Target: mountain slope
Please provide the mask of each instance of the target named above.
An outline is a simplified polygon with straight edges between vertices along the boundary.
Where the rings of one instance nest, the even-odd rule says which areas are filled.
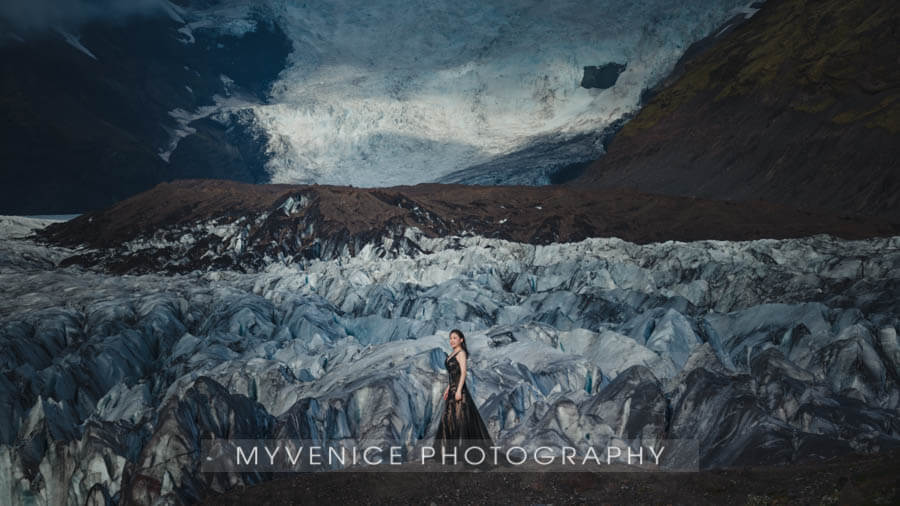
[[[574,184],[603,188],[626,187],[649,192],[738,200],[766,200],[804,209],[883,216],[900,221],[900,178],[896,177],[900,163],[900,49],[900,14],[894,2],[781,0],[767,2],[755,16],[701,54],[681,64],[675,74],[613,140],[608,154],[586,169]]]
[[[282,68],[292,45],[275,24],[261,21],[245,34],[223,34],[213,28],[195,28],[187,39],[181,22],[160,14],[130,18],[115,23],[93,22],[79,28],[77,35],[62,31],[28,34],[25,40],[0,40],[0,161],[0,213],[39,214],[81,211],[105,207],[175,177],[229,178],[256,183],[269,180],[259,153],[268,139],[255,125],[255,117],[245,109],[233,108],[227,113],[204,119],[203,112],[241,95],[243,102],[264,102],[270,85]]]

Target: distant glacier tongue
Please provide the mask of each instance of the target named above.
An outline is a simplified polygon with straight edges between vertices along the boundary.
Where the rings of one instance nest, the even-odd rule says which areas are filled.
[[[708,0],[689,2],[610,0],[517,1],[483,0],[399,1],[313,0],[301,2],[270,2],[275,18],[295,44],[289,63],[274,86],[268,105],[250,105],[271,137],[269,169],[274,183],[316,183],[380,186],[426,182],[522,149],[540,138],[557,145],[584,133],[594,133],[637,108],[641,92],[664,76],[691,43],[707,35],[737,13],[746,13],[746,0]],[[607,90],[581,88],[585,66],[626,65],[616,84]],[[603,150],[600,142],[583,141],[570,163],[596,158]],[[539,156],[527,161],[537,171],[543,162]]]

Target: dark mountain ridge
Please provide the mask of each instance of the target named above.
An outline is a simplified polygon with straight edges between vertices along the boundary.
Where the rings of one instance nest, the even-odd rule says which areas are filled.
[[[264,132],[255,127],[252,115],[239,110],[219,119],[184,120],[173,116],[173,111],[191,111],[214,104],[216,97],[239,95],[265,102],[271,83],[282,69],[293,46],[278,26],[259,17],[253,31],[237,36],[197,27],[191,34],[191,42],[179,30],[181,24],[161,13],[127,18],[117,22],[93,21],[77,29],[77,38],[90,55],[66,42],[64,32],[54,31],[27,34],[27,40],[6,39],[0,45],[0,158],[5,166],[0,174],[0,214],[57,214],[102,208],[176,177],[225,178],[250,182],[268,182],[261,153],[267,139]],[[185,135],[175,147],[172,143],[179,129]]]
[[[572,184],[597,188],[630,188],[645,192],[743,201],[764,200],[801,209],[840,214],[862,214],[900,221],[900,142],[900,14],[894,2],[775,0],[766,2],[755,16],[720,39],[687,59],[611,142],[608,154],[591,166]]]

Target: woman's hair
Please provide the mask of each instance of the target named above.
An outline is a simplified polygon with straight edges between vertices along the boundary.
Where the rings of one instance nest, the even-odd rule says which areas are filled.
[[[462,340],[460,344],[463,351],[465,351],[467,357],[470,355],[466,346],[465,337],[462,331],[458,329],[452,329],[449,334],[457,334],[460,339]]]

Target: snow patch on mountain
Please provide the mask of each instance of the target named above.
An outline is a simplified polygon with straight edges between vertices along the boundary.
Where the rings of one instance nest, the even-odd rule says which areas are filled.
[[[210,118],[223,124],[227,124],[231,114],[237,111],[246,110],[259,102],[245,96],[230,96],[230,88],[233,83],[228,77],[223,75],[221,79],[226,91],[226,96],[216,95],[212,97],[214,103],[211,105],[199,107],[192,111],[186,111],[180,108],[172,109],[168,114],[177,122],[177,126],[169,132],[170,136],[169,142],[165,149],[160,148],[157,155],[167,163],[181,140],[190,135],[196,133],[196,129],[190,126],[192,122],[205,118]]]
[[[99,59],[92,53],[92,52],[81,43],[79,36],[73,34],[63,30],[57,28],[57,33],[61,35],[68,44],[89,57],[95,60]]]

